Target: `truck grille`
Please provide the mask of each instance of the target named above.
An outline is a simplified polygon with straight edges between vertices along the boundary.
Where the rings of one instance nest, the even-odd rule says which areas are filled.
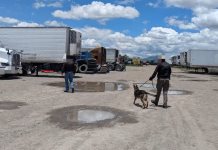
[[[13,54],[12,59],[12,65],[15,66],[20,66],[20,63],[21,59],[19,54]]]
[[[88,62],[88,71],[95,71],[97,67],[97,64],[95,59],[89,59]]]

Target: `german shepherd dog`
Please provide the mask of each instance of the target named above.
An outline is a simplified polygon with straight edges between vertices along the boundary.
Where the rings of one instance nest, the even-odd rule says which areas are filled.
[[[145,91],[146,90],[139,90],[138,86],[135,84],[133,84],[134,90],[134,96],[135,96],[133,104],[135,105],[135,102],[137,98],[141,99],[142,104],[143,102],[143,107],[142,108],[144,109],[148,107],[148,98],[147,100],[149,94],[150,95],[156,97],[156,95]]]

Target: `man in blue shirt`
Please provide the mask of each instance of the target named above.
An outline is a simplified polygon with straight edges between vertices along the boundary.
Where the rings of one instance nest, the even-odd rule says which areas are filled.
[[[72,93],[74,93],[74,90],[73,77],[75,73],[76,67],[73,61],[74,60],[67,60],[67,62],[63,64],[62,70],[62,74],[65,73],[65,91],[63,92],[68,92],[70,87],[72,89]]]

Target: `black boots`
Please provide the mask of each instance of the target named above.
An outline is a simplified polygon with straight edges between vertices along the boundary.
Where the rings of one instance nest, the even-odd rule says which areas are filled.
[[[151,104],[152,102],[156,107],[158,105],[155,100],[151,100]]]

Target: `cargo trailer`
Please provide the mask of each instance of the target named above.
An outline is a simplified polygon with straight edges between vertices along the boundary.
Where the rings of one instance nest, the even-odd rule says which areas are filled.
[[[187,52],[181,52],[180,55],[180,60],[179,58],[180,64],[182,67],[186,67],[187,65]]]
[[[218,70],[218,50],[207,50],[193,49],[189,49],[187,53],[187,65],[189,68],[204,69],[206,73],[207,72],[217,72]]]
[[[68,59],[73,59],[78,62],[79,68],[81,64],[90,67],[86,70],[96,70],[96,63],[94,59],[86,60],[78,60],[80,54],[81,48],[81,33],[73,30],[69,27],[0,27],[0,40],[3,45],[8,48],[18,50],[22,50],[23,52],[21,62],[22,62],[23,72],[25,75],[29,70],[33,71],[35,67],[37,72],[41,69],[45,69],[49,68],[56,71],[60,70],[63,63]]]
[[[107,63],[111,63],[116,62],[116,60],[119,54],[119,50],[111,48],[107,48],[106,51],[106,61]]]

